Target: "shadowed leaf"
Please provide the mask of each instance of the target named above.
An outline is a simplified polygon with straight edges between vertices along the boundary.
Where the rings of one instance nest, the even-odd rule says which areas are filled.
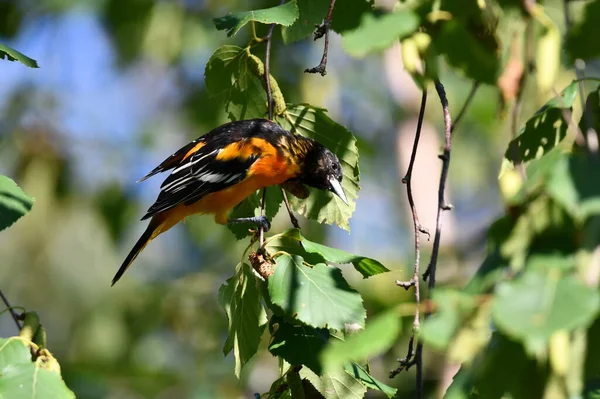
[[[262,296],[257,286],[257,280],[250,266],[245,263],[237,266],[236,274],[224,283],[219,290],[219,303],[226,313],[229,321],[228,337],[223,349],[225,355],[234,350],[236,376],[240,377],[242,368],[252,357],[257,352],[261,337],[267,322],[266,314],[261,301]]]

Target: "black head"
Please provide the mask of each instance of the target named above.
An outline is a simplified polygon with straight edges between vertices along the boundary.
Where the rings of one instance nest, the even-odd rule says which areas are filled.
[[[340,163],[336,155],[329,150],[318,143],[314,141],[314,145],[306,155],[304,167],[304,172],[300,179],[301,182],[309,186],[330,191],[340,197],[344,203],[348,204],[345,194],[342,188],[341,183],[343,176]]]

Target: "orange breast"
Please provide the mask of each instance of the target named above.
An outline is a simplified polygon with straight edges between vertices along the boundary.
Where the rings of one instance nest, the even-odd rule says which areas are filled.
[[[193,204],[186,206],[182,204],[172,210],[177,216],[184,215],[183,218],[192,214],[200,213],[205,214],[214,214],[216,222],[220,224],[226,224],[229,213],[233,207],[258,190],[270,186],[280,184],[295,176],[299,173],[299,166],[295,164],[291,164],[286,158],[276,152],[263,152],[263,156],[252,165],[248,172],[247,178],[241,182],[225,189],[214,193],[209,194]]]

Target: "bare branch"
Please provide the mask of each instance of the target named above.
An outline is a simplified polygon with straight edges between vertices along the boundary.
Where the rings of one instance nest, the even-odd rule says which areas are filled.
[[[480,86],[480,82],[477,82],[477,81],[473,83],[471,90],[464,103],[459,113],[454,120],[452,124],[451,131],[452,133],[456,128],[456,127],[462,119],[466,113],[466,111],[471,103],[477,91]]]
[[[276,24],[271,24],[268,31],[267,35],[262,39],[266,44],[264,65],[265,67],[265,84],[267,97],[268,113],[268,119],[273,120],[273,102],[271,85],[270,78],[270,57],[272,37]],[[266,189],[262,189],[261,210],[261,216],[265,216],[266,193]],[[264,229],[261,225],[259,228],[259,247],[264,246]],[[285,0],[281,0],[279,4],[283,4]]]
[[[442,222],[442,215],[444,211],[452,209],[452,206],[445,201],[445,189],[450,162],[452,130],[452,125],[448,102],[444,87],[439,80],[435,82],[435,87],[442,105],[444,118],[445,134],[443,153],[439,156],[442,161],[442,167],[439,184],[438,195],[438,207],[436,219],[436,229],[430,262],[423,277],[425,280],[429,279],[429,286],[430,294],[435,286],[435,277],[441,236]]]
[[[8,300],[1,290],[0,291],[0,297],[4,303],[11,314],[12,317],[19,331],[23,328],[20,322],[21,317],[14,309],[10,304]]]
[[[321,24],[316,25],[316,29],[314,33],[314,39],[315,41],[324,36],[324,48],[322,57],[321,61],[319,65],[315,67],[306,69],[304,72],[307,73],[320,73],[323,77],[327,74],[326,70],[328,54],[329,38],[329,34],[333,12],[336,0],[331,0],[327,16]]]
[[[289,203],[287,195],[284,189],[282,187],[281,189],[283,197],[284,203],[288,212],[289,217],[292,224],[295,228],[300,228],[299,223],[292,210]]]
[[[416,207],[414,201],[412,190],[412,175],[420,138],[426,105],[427,99],[427,88],[423,88],[421,103],[418,117],[417,126],[410,159],[406,174],[401,181],[406,184],[408,200],[412,216],[414,237],[415,259],[413,270],[413,277],[407,282],[396,281],[396,285],[407,290],[411,287],[415,286],[415,300],[416,304],[413,322],[413,327],[409,341],[407,356],[403,359],[398,359],[399,365],[396,369],[390,371],[390,378],[394,377],[403,370],[408,370],[412,365],[416,365],[417,369],[417,386],[418,398],[422,398],[422,360],[421,351],[413,352],[414,341],[418,339],[417,334],[420,328],[420,289],[419,285],[420,267],[420,234],[423,233],[429,236],[429,232],[420,224]]]

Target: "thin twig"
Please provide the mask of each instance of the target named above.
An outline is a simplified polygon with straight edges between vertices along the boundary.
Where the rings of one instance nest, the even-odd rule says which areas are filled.
[[[440,245],[442,224],[442,215],[444,211],[452,209],[452,206],[445,201],[445,189],[450,162],[452,130],[452,125],[448,102],[444,87],[441,82],[437,79],[435,86],[437,92],[443,109],[445,132],[445,139],[444,143],[443,154],[439,156],[442,161],[442,167],[439,184],[438,195],[438,207],[436,219],[436,229],[430,262],[423,277],[425,280],[429,279],[429,296],[435,285],[435,279],[439,249]]]
[[[273,115],[273,101],[270,80],[270,63],[271,41],[273,32],[276,24],[271,24],[269,28],[268,33],[264,40],[266,41],[265,59],[264,63],[265,67],[265,82],[267,95],[268,115],[268,119],[272,121]]]
[[[480,86],[480,82],[477,81],[473,83],[471,90],[462,107],[459,113],[454,119],[453,124],[452,122],[451,132],[453,132],[466,113],[467,108],[468,108],[472,101],[477,91]]]
[[[5,304],[11,315],[16,325],[19,332],[22,328],[20,321],[21,316],[15,311],[8,301],[8,300],[1,290],[0,291],[0,296],[2,300]]]
[[[288,212],[290,219],[291,222],[294,227],[299,229],[299,223],[293,212],[289,203],[287,195],[284,189],[282,187],[281,189],[283,197],[284,203]]]
[[[574,68],[577,80],[579,96],[582,108],[584,124],[582,133],[587,145],[588,150],[593,154],[597,154],[598,150],[598,137],[593,125],[593,118],[590,111],[586,105],[584,81],[584,67],[581,65],[585,65],[582,60],[577,59],[574,64]],[[566,35],[569,34],[571,27],[571,21],[568,0],[563,0],[563,4],[565,21]]]
[[[270,78],[270,58],[272,37],[276,24],[271,24],[266,37],[261,40],[267,43],[266,44],[264,65],[265,67],[265,84],[267,97],[268,115],[269,120],[273,120],[273,102]],[[265,216],[266,193],[266,189],[262,189],[261,210],[261,216]],[[264,228],[261,224],[259,228],[259,249],[264,245]],[[284,1],[286,0],[280,0],[280,6]]]
[[[414,338],[415,338],[413,334],[411,334],[408,345],[408,351],[406,357],[401,359],[397,359],[399,366],[395,369],[391,370],[389,374],[389,378],[393,378],[401,372],[405,370],[409,370],[413,365],[417,364],[417,359],[414,355]],[[417,389],[421,388],[421,383],[417,381]],[[420,378],[418,374],[418,378]]]
[[[415,136],[407,172],[401,181],[407,186],[407,196],[412,215],[414,236],[415,259],[412,278],[407,282],[396,281],[397,285],[408,290],[410,287],[414,286],[416,307],[414,312],[413,327],[409,341],[407,354],[405,358],[398,360],[399,366],[388,374],[391,379],[402,371],[407,370],[415,364],[417,368],[417,386],[418,398],[422,398],[422,357],[420,351],[414,352],[414,343],[420,328],[420,288],[419,284],[420,268],[420,234],[423,233],[430,236],[429,232],[420,224],[416,207],[414,201],[412,190],[412,174],[417,153],[424,117],[427,99],[427,87],[423,89]]]
[[[324,43],[324,48],[322,58],[319,65],[315,67],[306,69],[304,72],[307,73],[320,73],[323,77],[327,74],[326,70],[328,55],[329,37],[329,33],[331,25],[332,16],[336,0],[331,0],[327,16],[321,24],[316,25],[316,29],[314,33],[314,39],[315,41],[324,36],[325,36]]]

